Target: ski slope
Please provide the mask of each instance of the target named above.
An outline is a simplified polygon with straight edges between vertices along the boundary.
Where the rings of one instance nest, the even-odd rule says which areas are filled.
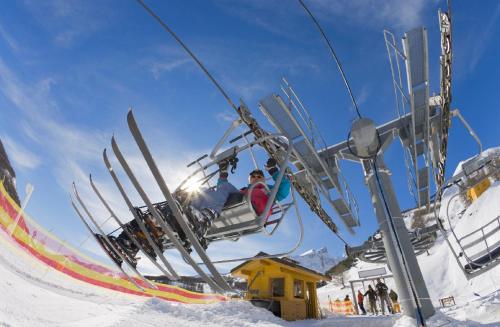
[[[0,326],[63,326],[80,327],[97,326],[101,327],[112,326],[136,327],[147,326],[266,326],[374,326],[393,326],[394,322],[402,317],[348,318],[331,316],[324,320],[314,321],[285,322],[263,309],[259,309],[244,301],[225,301],[209,304],[186,304],[160,299],[129,294],[90,284],[72,277],[43,263],[25,251],[11,240],[2,228],[0,236],[0,291],[2,295],[0,299]]]

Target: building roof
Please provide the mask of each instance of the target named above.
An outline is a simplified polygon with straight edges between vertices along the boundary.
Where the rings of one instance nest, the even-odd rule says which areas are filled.
[[[238,270],[247,264],[256,260],[260,258],[267,260],[273,261],[280,264],[301,270],[310,274],[313,274],[317,276],[321,277],[322,280],[328,280],[332,279],[329,276],[308,268],[302,266],[298,264],[298,262],[287,257],[279,258],[266,258],[269,254],[264,252],[260,252],[253,257],[256,259],[251,259],[246,261],[235,267],[230,271],[231,274]]]

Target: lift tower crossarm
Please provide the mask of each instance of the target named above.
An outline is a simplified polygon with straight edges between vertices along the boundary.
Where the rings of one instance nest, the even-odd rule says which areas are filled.
[[[328,227],[331,230],[336,234],[338,233],[338,228],[331,218],[322,206],[320,201],[317,195],[309,191],[301,182],[296,179],[292,178],[291,181],[294,187],[310,208]],[[241,103],[237,110],[237,112],[242,120],[250,129],[256,138],[261,138],[269,134],[268,132],[263,129],[255,119],[246,105],[241,100]],[[285,153],[284,148],[270,141],[264,141],[260,144],[266,151],[269,156],[280,162],[283,158]]]
[[[387,135],[397,133],[404,143],[408,142],[408,137],[405,131],[411,123],[411,112],[399,118],[395,119],[377,127],[377,131],[382,140]],[[328,147],[324,150],[318,152],[320,156],[326,160],[328,160],[336,156],[342,159],[358,162],[361,160],[352,154],[349,149],[356,153],[356,147],[351,137],[350,139]],[[431,108],[431,113],[430,122],[431,124],[439,122],[441,119],[441,112],[432,107]]]

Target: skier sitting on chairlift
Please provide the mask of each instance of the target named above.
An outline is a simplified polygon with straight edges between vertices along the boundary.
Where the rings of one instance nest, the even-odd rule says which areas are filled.
[[[180,203],[188,202],[183,207],[194,228],[194,231],[200,239],[202,238],[212,223],[220,214],[226,203],[232,197],[242,199],[242,195],[245,195],[251,186],[257,183],[252,190],[251,199],[252,205],[257,215],[261,215],[264,211],[269,197],[263,184],[265,180],[263,171],[258,169],[252,171],[249,175],[249,185],[239,190],[228,181],[228,161],[223,161],[219,163],[219,177],[216,189],[209,188],[193,195],[182,191],[175,194]],[[139,250],[128,237],[126,232],[122,231],[116,239],[118,243],[130,256],[134,257]],[[175,232],[179,234],[180,238],[185,240],[185,236],[170,210],[169,206],[163,205],[159,209],[166,220]],[[286,176],[284,176],[278,188],[275,200],[280,201],[284,199],[289,195],[290,189],[290,182]],[[164,235],[159,225],[150,214],[145,219],[146,223],[150,228],[155,239],[161,238]],[[271,158],[266,163],[265,167],[275,182],[279,175],[279,170],[275,159]],[[133,220],[126,224],[134,235],[141,234],[137,221]],[[277,185],[266,185],[271,189]],[[155,256],[152,250],[150,255]]]

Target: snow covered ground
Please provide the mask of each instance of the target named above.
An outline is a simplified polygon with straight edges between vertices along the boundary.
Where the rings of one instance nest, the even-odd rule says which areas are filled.
[[[414,320],[400,315],[390,316],[365,316],[345,317],[328,314],[326,319],[291,322],[285,322],[265,310],[256,308],[244,301],[231,301],[202,305],[173,303],[154,298],[148,298],[118,292],[88,284],[48,267],[21,249],[0,228],[0,326],[135,326],[295,326],[299,327],[314,326],[374,326],[378,327],[393,326],[403,327],[416,325]],[[439,309],[436,315],[426,323],[430,326],[500,326],[500,265],[469,281],[463,276],[441,235],[429,252],[418,257],[419,262],[432,299],[436,307],[439,307],[438,299],[449,296],[454,296],[456,303],[454,307]],[[499,213],[500,183],[496,183],[460,216],[452,221],[458,232],[468,230],[472,226],[479,226]],[[322,306],[327,307],[328,299],[343,298],[352,291],[332,283],[318,290]],[[358,279],[358,271],[381,266],[359,262],[345,274],[345,280]],[[457,204],[451,206],[452,216],[464,208]],[[456,190],[450,188],[444,199],[450,199]],[[394,287],[393,283],[389,278],[388,287]]]
[[[373,319],[364,317],[348,318],[331,316],[324,320],[312,321],[286,322],[274,316],[266,310],[257,308],[246,302],[240,301],[233,301],[204,305],[190,305],[174,303],[152,298],[147,298],[121,293],[91,285],[72,278],[58,271],[44,265],[10,242],[4,232],[0,231],[0,301],[0,326],[70,326],[75,327],[102,326],[178,326],[289,326],[392,326],[396,318],[391,317],[377,317]]]
[[[148,298],[121,293],[91,285],[70,277],[41,263],[10,241],[8,236],[0,229],[0,311],[0,326],[69,326],[74,327],[103,326],[178,326],[295,326],[299,327],[312,326],[392,326],[398,317],[356,317],[350,318],[330,316],[326,319],[294,322],[286,322],[274,316],[266,310],[257,308],[244,301],[233,301],[202,305],[172,303],[154,298]]]

